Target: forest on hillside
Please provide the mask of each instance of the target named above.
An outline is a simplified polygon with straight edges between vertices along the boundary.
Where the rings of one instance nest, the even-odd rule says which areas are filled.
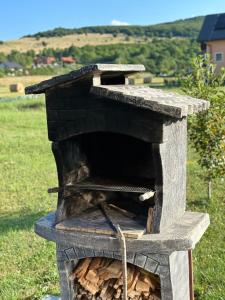
[[[10,54],[5,54],[0,52],[0,62],[8,61],[12,61],[21,65],[26,73],[38,75],[52,75],[68,71],[64,65],[62,70],[57,70],[54,65],[43,66],[43,68],[35,68],[33,59],[37,56],[54,56],[59,63],[62,56],[71,56],[76,60],[77,64],[82,65],[94,63],[129,63],[131,64],[140,63],[145,65],[146,70],[156,75],[165,75],[172,76],[187,73],[190,69],[190,60],[200,52],[200,47],[196,40],[200,30],[204,17],[200,16],[196,17],[167,23],[145,26],[97,26],[78,28],[73,29],[59,28],[37,33],[29,36],[38,39],[42,37],[60,37],[65,35],[94,33],[103,34],[112,34],[116,36],[123,33],[128,39],[132,36],[139,37],[147,37],[141,42],[123,44],[97,45],[99,46],[88,45],[81,47],[72,44],[70,47],[62,49],[48,48],[47,43],[43,50],[36,54],[33,50],[23,52],[12,50]],[[8,74],[6,70],[0,69],[0,76]]]
[[[56,49],[46,48],[38,54],[42,56],[54,56],[59,61],[62,56],[71,56],[75,58],[78,64],[82,64],[82,65],[94,63],[112,63],[145,64],[146,70],[156,75],[163,74],[174,76],[174,75],[187,73],[190,67],[191,58],[197,54],[200,50],[199,45],[194,39],[159,39],[155,38],[151,42],[143,44],[119,44],[111,45],[91,46],[77,47],[73,46],[63,49]],[[14,61],[20,64],[25,68],[30,70],[31,74],[51,74],[55,72],[54,67],[47,67],[43,70],[39,69],[32,70],[33,60],[36,55],[34,51],[28,51],[23,53],[16,51],[12,51],[8,56],[0,52],[0,61],[9,60]]]
[[[37,33],[33,35],[26,35],[26,37],[33,37],[37,38],[46,37],[52,37],[69,35],[74,34],[99,33],[100,34],[114,34],[112,35],[123,34],[129,36],[135,36],[158,37],[182,37],[197,38],[199,32],[204,18],[203,16],[202,16],[192,18],[179,20],[172,22],[165,23],[153,25],[143,26],[136,26],[132,25],[126,26],[94,26],[70,29],[66,28],[55,28],[55,29]]]

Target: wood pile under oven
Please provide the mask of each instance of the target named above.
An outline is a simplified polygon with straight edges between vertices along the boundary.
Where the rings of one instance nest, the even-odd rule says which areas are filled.
[[[76,290],[77,299],[107,300],[122,299],[123,291],[122,264],[119,260],[98,257],[96,258],[86,258],[80,261],[78,265],[69,278],[74,281],[74,285]],[[159,277],[152,274],[136,266],[129,264],[127,268],[127,277],[128,299],[133,300],[157,300],[161,299],[160,294],[160,286]]]

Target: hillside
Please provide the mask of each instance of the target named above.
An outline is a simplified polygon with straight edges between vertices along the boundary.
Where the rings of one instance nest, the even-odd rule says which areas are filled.
[[[0,53],[8,54],[13,50],[21,52],[26,52],[33,49],[35,53],[39,53],[47,48],[56,49],[65,49],[73,45],[77,47],[82,47],[88,45],[93,46],[117,44],[137,44],[150,42],[154,37],[162,39],[167,38],[191,38],[196,39],[202,24],[204,17],[200,16],[200,17],[191,18],[172,22],[146,26],[98,26],[70,29],[62,28],[58,28],[51,30],[37,33],[33,35],[28,35],[20,39],[2,42],[0,44]]]
[[[141,43],[151,41],[151,38],[139,37],[128,37],[123,34],[118,34],[117,36],[113,36],[113,34],[87,33],[89,34],[74,34],[62,36],[44,37],[39,38],[31,37],[26,37],[16,40],[7,41],[0,44],[0,52],[5,54],[9,54],[13,50],[21,52],[25,52],[30,50],[34,50],[36,54],[40,52],[45,48],[58,49],[65,49],[73,45],[77,47],[82,47],[87,45],[94,46],[103,45],[120,44]]]
[[[203,17],[198,17],[189,19],[149,26],[109,26],[89,27],[77,29],[57,29],[50,31],[35,34],[35,35],[12,41],[8,41],[0,43],[0,61],[12,61],[19,64],[32,75],[52,75],[59,72],[64,72],[69,71],[63,67],[63,70],[59,70],[53,66],[44,66],[44,68],[34,68],[33,66],[36,55],[45,56],[54,56],[59,64],[62,56],[73,56],[78,64],[99,63],[143,63],[148,71],[154,74],[162,74],[173,75],[187,72],[191,58],[200,51],[199,44],[195,41],[200,29]],[[0,76],[4,76],[8,71],[0,71]]]
[[[198,34],[202,24],[204,16],[199,16],[193,18],[183,19],[172,22],[163,23],[154,25],[140,26],[135,25],[125,26],[95,26],[79,28],[67,29],[69,28],[55,28],[55,29],[37,33],[33,35],[28,35],[25,37],[33,37],[37,38],[46,37],[52,37],[69,35],[76,34],[85,34],[89,33],[108,34],[112,34],[114,35],[121,34],[129,36],[162,37],[185,37],[196,38]]]

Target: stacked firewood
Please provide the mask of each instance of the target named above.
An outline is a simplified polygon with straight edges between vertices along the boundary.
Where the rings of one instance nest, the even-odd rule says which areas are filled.
[[[76,298],[74,299],[89,300],[116,300],[123,299],[123,285],[122,264],[119,260],[97,257],[95,258],[86,258],[80,261],[77,267],[71,275],[70,277],[74,282]],[[160,294],[160,284],[158,276],[156,276],[140,268],[130,264],[127,265],[127,278],[128,300],[157,300],[161,299]]]

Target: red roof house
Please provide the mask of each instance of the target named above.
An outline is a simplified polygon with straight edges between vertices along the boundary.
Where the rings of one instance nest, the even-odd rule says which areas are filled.
[[[61,57],[61,62],[68,64],[71,64],[76,62],[76,58],[75,60],[72,56],[67,56],[69,57]]]
[[[36,58],[35,56],[34,63],[37,65],[50,65],[56,62],[56,61],[55,57],[51,56],[37,56]]]

